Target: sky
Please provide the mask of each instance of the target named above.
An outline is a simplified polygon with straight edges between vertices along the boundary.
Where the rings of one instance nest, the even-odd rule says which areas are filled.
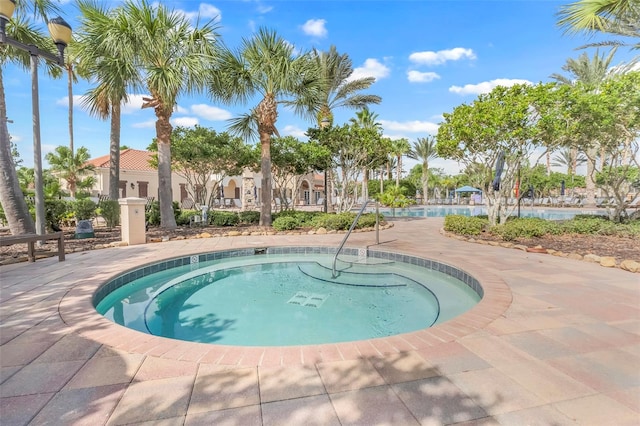
[[[274,30],[300,52],[315,49],[327,51],[333,44],[341,55],[345,53],[352,59],[354,70],[352,77],[375,76],[375,83],[364,92],[381,96],[382,102],[369,108],[377,115],[386,136],[393,139],[406,138],[412,143],[419,138],[436,134],[443,115],[464,103],[470,104],[479,94],[489,92],[494,86],[553,81],[549,75],[565,72],[561,69],[569,58],[576,58],[585,51],[592,57],[596,49],[576,50],[579,46],[602,39],[578,35],[567,35],[556,25],[559,7],[574,0],[491,0],[398,0],[394,1],[372,0],[233,0],[204,2],[189,0],[159,2],[186,15],[192,22],[215,19],[221,38],[228,47],[238,47],[243,39],[248,39],[261,27]],[[3,71],[10,134],[18,149],[23,166],[32,167],[34,163],[30,71],[6,64]],[[42,156],[61,145],[69,145],[67,78],[52,79],[43,72],[45,66],[39,66],[39,95]],[[257,99],[245,105],[230,106],[214,102],[204,94],[180,97],[171,121],[174,126],[203,126],[221,132],[227,129],[229,119],[247,112],[258,103]],[[88,147],[92,159],[109,153],[109,122],[91,116],[81,106],[80,98],[93,85],[81,79],[74,87],[74,147]],[[152,109],[141,109],[143,93],[132,93],[128,104],[123,107],[121,144],[136,149],[146,149],[155,136],[155,116]],[[276,125],[281,136],[292,135],[304,141],[306,130],[314,125],[280,106]],[[77,29],[79,13],[70,0],[62,0],[62,18]],[[447,174],[458,174],[463,167],[454,161],[434,159],[429,166],[440,168]],[[341,125],[356,116],[353,109],[334,110],[334,124]],[[630,60],[633,56],[628,49],[620,49],[614,58],[614,64]],[[405,159],[403,163],[405,174],[417,162]],[[119,6],[119,0],[101,0],[108,7]]]

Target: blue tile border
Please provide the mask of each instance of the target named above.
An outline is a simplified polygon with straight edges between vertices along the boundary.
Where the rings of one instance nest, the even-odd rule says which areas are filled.
[[[94,307],[111,292],[135,280],[160,271],[191,264],[191,256],[198,256],[199,262],[255,255],[255,248],[245,248],[241,249],[226,250],[201,254],[197,254],[174,258],[136,268],[122,273],[103,284],[93,293],[92,302]],[[371,250],[367,250],[367,257],[409,264],[441,272],[462,282],[472,289],[482,299],[484,295],[484,289],[478,280],[463,270],[453,266],[437,261],[399,253]],[[300,246],[279,246],[277,247],[266,247],[266,254],[277,254],[281,255],[292,254],[324,254],[335,255],[336,247]],[[356,248],[343,248],[340,254],[358,256],[360,250]]]

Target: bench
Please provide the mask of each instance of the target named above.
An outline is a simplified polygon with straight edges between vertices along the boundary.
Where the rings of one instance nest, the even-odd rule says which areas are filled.
[[[27,254],[29,262],[35,262],[35,242],[43,240],[58,240],[58,253],[59,261],[65,261],[64,232],[56,232],[42,235],[32,234],[13,235],[4,237],[0,237],[0,246],[8,246],[23,243],[27,243]]]

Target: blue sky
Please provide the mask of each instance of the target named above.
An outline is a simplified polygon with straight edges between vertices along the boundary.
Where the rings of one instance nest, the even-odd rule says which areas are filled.
[[[217,19],[221,37],[228,46],[234,47],[260,27],[271,28],[301,51],[312,49],[327,50],[332,45],[352,58],[355,76],[373,76],[377,80],[366,93],[381,95],[382,103],[371,107],[384,129],[385,135],[393,139],[403,137],[411,142],[436,132],[443,113],[450,112],[458,105],[472,102],[479,93],[488,92],[493,86],[525,82],[536,83],[550,81],[550,74],[561,73],[567,58],[575,58],[581,54],[576,48],[597,39],[565,34],[556,24],[558,7],[574,0],[555,1],[483,0],[366,1],[314,0],[280,1],[229,0],[211,2],[189,1],[160,1],[194,19],[199,12],[201,19]],[[31,106],[31,82],[29,72],[8,64],[3,70],[10,132],[25,166],[33,166]],[[60,145],[68,145],[68,111],[66,79],[51,79],[43,73],[41,64],[39,78],[42,155]],[[191,126],[197,124],[224,132],[228,119],[246,112],[258,102],[242,106],[229,106],[215,103],[203,95],[180,98],[172,121],[174,125]],[[84,80],[74,86],[74,147],[86,146],[93,157],[109,154],[109,122],[94,118],[81,108],[78,99],[91,85]],[[151,109],[140,110],[142,94],[133,94],[129,104],[123,108],[121,143],[135,149],[146,149],[155,135],[155,116]],[[304,133],[312,125],[281,107],[277,126],[281,135],[293,135],[305,141]],[[76,28],[78,12],[70,1],[62,5],[63,17]],[[430,166],[443,168],[447,173],[457,173],[461,167],[455,162],[437,159]],[[335,124],[342,124],[356,115],[354,110],[342,109],[335,111]],[[628,60],[633,56],[623,48],[615,55],[614,64]],[[113,0],[103,2],[113,8],[121,2]],[[405,159],[405,172],[416,163]]]

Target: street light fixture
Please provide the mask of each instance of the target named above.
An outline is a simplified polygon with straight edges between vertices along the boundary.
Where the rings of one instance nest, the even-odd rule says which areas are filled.
[[[37,235],[45,235],[45,216],[44,195],[40,130],[38,75],[38,58],[42,57],[62,67],[64,63],[64,50],[71,40],[72,31],[70,25],[60,17],[49,20],[48,27],[51,36],[58,49],[58,56],[40,49],[36,46],[22,43],[7,36],[5,29],[13,14],[16,4],[15,0],[0,0],[0,44],[6,44],[29,53],[32,83],[32,106],[33,128],[34,164],[35,186],[36,231]]]
[[[324,213],[328,213],[328,185],[327,170],[325,167],[324,174],[324,190],[323,209]],[[321,130],[326,128],[330,125],[330,121],[327,117],[323,117],[320,123]]]

